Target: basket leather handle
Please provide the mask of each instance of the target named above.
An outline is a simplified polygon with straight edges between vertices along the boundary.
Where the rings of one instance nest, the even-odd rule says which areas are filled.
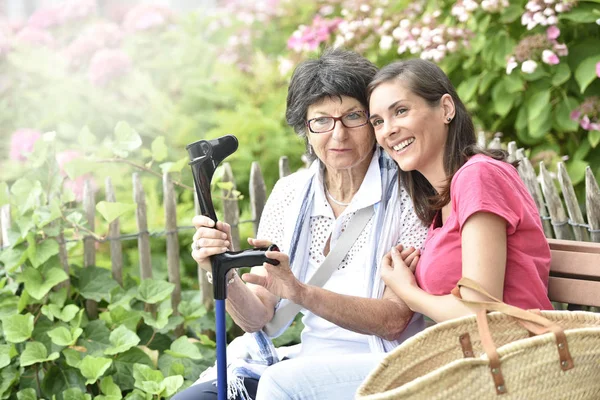
[[[498,311],[513,318],[522,326],[530,332],[537,335],[550,332],[554,333],[560,361],[560,366],[563,371],[569,370],[574,366],[564,331],[559,325],[542,316],[540,312],[529,311],[504,303],[489,293],[476,282],[468,278],[462,277],[452,291],[453,295],[464,304],[476,310],[477,323],[482,345],[490,361],[490,369],[495,386],[498,395],[506,393],[506,387],[501,369],[499,357],[496,346],[493,341],[487,319],[487,311]],[[468,300],[463,299],[460,293],[460,287],[466,287],[492,300],[492,302]]]

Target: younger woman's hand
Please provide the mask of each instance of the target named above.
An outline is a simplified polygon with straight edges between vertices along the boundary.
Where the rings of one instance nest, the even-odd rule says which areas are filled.
[[[416,286],[416,280],[414,274],[414,270],[418,262],[420,254],[419,250],[412,247],[405,249],[400,245],[392,248],[390,252],[385,255],[382,261],[381,276],[384,282],[395,291],[407,285]]]

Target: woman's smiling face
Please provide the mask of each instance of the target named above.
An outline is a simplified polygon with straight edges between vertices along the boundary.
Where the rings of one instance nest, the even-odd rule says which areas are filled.
[[[444,95],[437,105],[432,106],[424,99],[415,94],[410,90],[402,79],[395,79],[381,84],[374,89],[370,97],[370,121],[374,128],[377,141],[397,163],[402,170],[407,171],[416,170],[424,174],[443,161],[444,150],[448,132],[447,110],[445,104],[449,95]]]

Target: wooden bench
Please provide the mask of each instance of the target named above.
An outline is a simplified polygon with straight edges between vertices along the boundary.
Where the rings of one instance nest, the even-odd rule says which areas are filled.
[[[549,297],[551,301],[576,305],[582,305],[600,307],[600,243],[574,241],[553,239],[548,239],[551,251],[551,267],[549,285]]]

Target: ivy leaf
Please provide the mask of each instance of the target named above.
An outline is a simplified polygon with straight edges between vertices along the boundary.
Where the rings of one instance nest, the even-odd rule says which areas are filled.
[[[86,390],[85,383],[85,379],[78,370],[62,365],[60,367],[54,363],[46,372],[41,385],[43,397],[51,400],[56,393],[61,393],[69,388],[76,387],[83,391]]]
[[[101,313],[100,318],[108,322],[112,326],[117,326],[122,325],[132,331],[135,331],[138,323],[141,318],[140,312],[136,310],[128,310],[121,306],[118,306],[111,309],[110,312]]]
[[[588,134],[588,140],[590,144],[595,149],[600,142],[600,131],[589,131]]]
[[[7,344],[3,344],[1,345],[0,346],[0,370],[5,367],[9,365],[11,361],[11,350],[12,346]]]
[[[132,390],[134,386],[133,369],[135,364],[143,364],[150,367],[153,366],[152,361],[148,355],[138,347],[132,347],[129,351],[117,355],[114,360],[114,369],[117,371],[112,375],[115,382],[122,390]]]
[[[128,329],[124,326],[120,326],[110,334],[109,340],[112,346],[108,348],[104,351],[104,354],[109,355],[113,355],[125,352],[131,348],[138,345],[140,341],[140,339],[137,334]]]
[[[2,319],[2,325],[5,341],[13,343],[18,343],[23,342],[31,338],[34,326],[34,316],[28,313],[24,315],[18,314],[6,317]]]
[[[575,79],[579,85],[582,94],[590,84],[597,78],[596,71],[596,65],[600,60],[600,55],[595,55],[585,59],[583,62],[581,62],[575,71]]]
[[[30,267],[26,267],[23,272],[22,276],[18,279],[25,283],[25,289],[31,296],[37,300],[41,300],[54,286],[68,279],[68,275],[61,268],[50,268],[42,274],[40,271]]]
[[[38,228],[42,228],[51,222],[61,217],[61,210],[58,201],[51,201],[50,205],[37,208],[34,212],[32,220]]]
[[[164,136],[159,136],[153,141],[151,145],[152,153],[152,157],[155,161],[160,162],[166,159],[168,154],[168,150],[166,145]]]
[[[83,332],[82,328],[77,328],[70,330],[65,327],[61,326],[47,332],[47,334],[51,339],[53,343],[59,346],[71,346],[75,344],[77,340]]]
[[[99,166],[93,161],[82,157],[78,157],[66,162],[63,166],[63,168],[70,180],[74,180],[79,177],[90,173],[95,171]]]
[[[90,400],[92,399],[91,395],[88,394],[83,392],[80,388],[70,388],[62,392],[63,398],[63,400]]]
[[[53,360],[58,359],[59,355],[56,351],[48,356],[47,350],[43,343],[37,342],[27,342],[26,347],[20,357],[20,365],[23,367],[35,364]]]
[[[175,376],[170,376],[165,378],[163,382],[165,387],[164,392],[160,394],[164,396],[169,397],[176,393],[179,388],[183,385],[184,379],[181,375],[177,375]]]
[[[155,370],[151,368],[146,365],[140,364],[134,364],[133,371],[133,376],[135,380],[135,387],[145,391],[146,392],[152,394],[160,394],[164,389],[164,376],[161,371]]]
[[[96,209],[108,223],[110,223],[121,216],[131,211],[135,210],[136,205],[132,203],[109,202],[101,201],[96,205]]]
[[[171,345],[170,349],[164,352],[175,357],[182,358],[188,358],[196,360],[203,359],[202,355],[197,347],[192,343],[189,340],[186,336],[182,336],[174,341]]]
[[[140,136],[127,122],[121,121],[117,123],[114,132],[115,140],[112,147],[113,153],[120,157],[127,157],[130,152],[137,149],[143,144]]]
[[[81,362],[79,366],[79,369],[84,377],[86,378],[86,385],[95,383],[106,371],[112,364],[112,360],[108,358],[99,357],[95,357],[87,355]]]
[[[189,162],[189,157],[185,157],[175,162],[169,162],[163,163],[159,165],[163,174],[165,173],[172,172],[179,173],[187,166]]]
[[[160,330],[164,328],[168,324],[169,318],[173,311],[170,307],[169,309],[162,309],[157,312],[156,319],[152,314],[148,312],[142,312],[142,315],[146,324],[156,329],[156,330]]]
[[[0,370],[0,395],[3,399],[7,399],[10,395],[10,391],[13,384],[17,383],[20,376],[17,371],[14,367],[8,367]]]
[[[82,352],[78,351],[73,348],[66,348],[62,350],[62,354],[65,356],[66,364],[74,368],[78,368],[81,362],[82,358]]]
[[[42,242],[38,244],[33,252],[29,252],[29,259],[34,267],[37,268],[51,257],[59,253],[59,246],[55,239],[47,239]]]
[[[5,270],[9,273],[13,273],[27,258],[27,251],[21,247],[16,248],[11,248],[0,251],[0,261],[4,266]]]
[[[37,394],[35,389],[31,388],[27,388],[17,392],[17,399],[20,400],[37,400]]]
[[[86,147],[92,146],[92,145],[96,144],[97,140],[95,135],[91,132],[88,126],[86,124],[81,130],[78,136],[78,143],[83,146]]]
[[[84,298],[94,300],[99,302],[104,299],[108,301],[110,297],[110,291],[120,285],[112,278],[111,271],[106,269],[92,266],[81,268],[80,275],[80,288],[79,286],[80,293]]]
[[[137,293],[136,298],[146,303],[151,304],[155,304],[160,302],[168,298],[171,294],[175,288],[174,284],[167,282],[159,280],[150,279],[146,279],[142,281]]]
[[[100,383],[100,388],[103,394],[107,395],[108,396],[118,397],[119,399],[122,398],[122,394],[120,389],[114,382],[112,376],[108,376],[104,378],[103,378]]]

